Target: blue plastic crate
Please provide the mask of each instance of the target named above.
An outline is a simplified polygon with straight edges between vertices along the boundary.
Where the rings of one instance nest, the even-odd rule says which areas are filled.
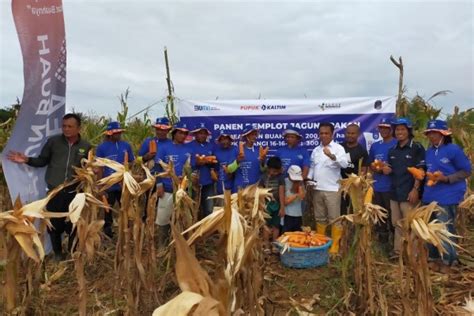
[[[312,268],[325,265],[328,263],[329,257],[329,248],[332,244],[332,240],[329,240],[325,245],[316,247],[302,248],[293,248],[291,247],[282,254],[280,254],[280,259],[282,264],[287,267],[294,268]],[[281,252],[282,248],[283,250],[283,245],[277,241],[275,244]]]

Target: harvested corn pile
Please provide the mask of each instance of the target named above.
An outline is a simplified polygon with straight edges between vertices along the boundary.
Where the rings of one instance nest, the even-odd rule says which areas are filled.
[[[287,232],[280,236],[277,241],[283,244],[289,244],[287,246],[300,248],[315,247],[321,246],[327,243],[331,239],[324,235],[316,233],[317,232],[311,231],[307,232],[303,231],[295,231],[293,232]]]

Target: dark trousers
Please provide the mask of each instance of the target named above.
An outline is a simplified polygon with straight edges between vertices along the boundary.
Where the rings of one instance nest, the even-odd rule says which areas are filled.
[[[109,235],[112,231],[113,219],[113,214],[111,210],[105,210],[104,213],[104,232]],[[116,202],[120,205],[121,195],[121,191],[108,191],[107,194],[107,201],[110,207],[114,207],[114,206]]]
[[[340,211],[340,215],[345,215],[349,214],[349,210],[351,214],[352,212],[353,214],[353,210],[350,211],[350,208],[352,208],[350,196],[348,195],[344,196],[344,194],[342,194],[341,197]]]
[[[54,253],[58,255],[62,254],[62,240],[61,236],[64,233],[68,234],[69,238],[69,249],[70,251],[75,234],[72,230],[72,223],[68,221],[64,218],[53,218],[50,220],[53,227],[48,227],[48,232],[50,236],[51,241]],[[76,194],[75,188],[70,188],[70,187],[62,190],[47,203],[46,209],[50,212],[68,212],[69,205],[74,198]]]
[[[203,218],[209,215],[213,212],[214,203],[214,199],[208,199],[208,197],[216,195],[215,194],[215,192],[214,183],[210,184],[201,186],[200,207],[200,212],[201,216],[199,217]]]
[[[147,216],[147,211],[148,203],[150,195],[156,192],[156,181],[155,184],[150,190],[146,191],[145,196],[145,206],[143,211],[142,220],[144,222],[146,222]],[[156,199],[156,204],[154,207],[155,211],[157,209],[158,201],[160,199]]]
[[[375,191],[374,194],[373,203],[380,206],[384,208],[388,211],[388,216],[385,221],[385,223],[381,222],[375,227],[375,230],[378,234],[381,239],[388,239],[389,233],[394,234],[394,227],[392,224],[391,219],[390,196],[390,192],[379,192]]]
[[[302,217],[300,216],[293,216],[285,215],[284,218],[284,222],[283,229],[282,233],[289,232],[297,231],[301,231],[302,223]]]

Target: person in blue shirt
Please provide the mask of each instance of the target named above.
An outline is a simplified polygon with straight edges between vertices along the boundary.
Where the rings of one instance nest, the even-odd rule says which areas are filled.
[[[213,156],[214,145],[209,142],[208,139],[211,133],[207,128],[204,123],[198,123],[190,133],[194,136],[194,140],[189,143],[192,152],[192,156],[195,161],[195,169],[198,173],[200,190],[200,205],[201,219],[212,213],[214,204],[214,199],[207,199],[215,194],[215,190],[214,186],[215,184],[211,176],[211,167],[215,163],[200,157],[206,156],[205,157]]]
[[[447,227],[450,233],[455,234],[455,223],[458,204],[462,201],[467,188],[465,179],[469,177],[472,171],[471,163],[462,149],[457,145],[452,143],[451,132],[448,128],[446,122],[441,120],[432,120],[428,122],[426,130],[424,132],[429,140],[430,144],[426,152],[426,158],[427,174],[437,172],[441,173],[436,182],[432,183],[425,182],[424,191],[422,201],[425,205],[435,201],[444,211],[434,214],[438,220],[447,224]],[[442,255],[442,260],[438,260],[440,255],[436,248],[430,245],[430,259],[434,260],[430,266],[443,272],[449,272],[449,266],[456,262],[458,257],[455,248],[447,243],[443,243],[443,247],[447,250],[447,254]]]
[[[234,185],[236,190],[243,188],[256,183],[260,180],[261,175],[264,168],[265,157],[260,157],[259,148],[256,144],[256,142],[258,135],[258,130],[250,125],[248,125],[241,135],[241,140],[244,144],[239,144],[239,148],[243,149],[237,156],[238,169],[235,172],[235,180]]]
[[[153,126],[155,133],[155,137],[148,137],[144,140],[139,149],[138,154],[139,158],[145,163],[152,160],[157,156],[159,151],[161,151],[163,147],[172,142],[168,137],[169,131],[171,130],[171,126],[169,121],[167,117],[160,117],[162,118],[157,118]],[[155,192],[157,186],[152,186],[154,187],[149,192],[145,193],[145,208],[143,212],[143,221],[145,221],[147,217],[147,208],[149,197],[150,192]],[[154,163],[150,170],[152,174],[156,174],[160,169],[158,164]],[[155,142],[155,146],[150,146],[151,142]],[[157,204],[153,207],[156,209]]]
[[[168,138],[168,134],[171,129],[171,126],[167,117],[156,118],[155,124],[153,125],[155,132],[155,136],[146,138],[141,145],[138,152],[138,156],[144,161],[142,162],[147,162],[155,158],[155,157],[162,147],[171,142],[172,141]],[[150,150],[150,141],[154,141],[156,145],[156,150]],[[151,171],[154,175],[158,170],[158,166],[155,164]]]
[[[296,128],[291,128],[283,131],[283,136],[285,141],[287,145],[283,147],[278,148],[275,154],[275,156],[280,158],[282,162],[282,166],[284,174],[287,175],[288,168],[292,165],[296,165],[300,167],[302,171],[303,178],[306,179],[308,174],[310,163],[310,159],[308,151],[299,145],[302,139],[300,131]]]
[[[134,155],[130,144],[121,140],[121,136],[124,131],[121,127],[119,122],[113,121],[108,124],[105,133],[105,141],[98,145],[96,152],[96,157],[106,158],[120,163],[124,163],[125,154],[128,153],[128,162],[130,163],[134,161]],[[107,199],[110,206],[113,207],[116,202],[120,203],[122,188],[118,183],[106,190]],[[107,211],[104,216],[104,233],[111,238],[113,237],[113,220],[112,211]],[[106,167],[100,169],[98,178],[106,177],[114,173],[113,169]]]
[[[401,228],[398,222],[406,216],[420,201],[421,181],[413,177],[407,170],[408,167],[425,168],[425,150],[421,144],[412,140],[414,138],[411,121],[406,118],[398,118],[392,122],[392,126],[394,135],[397,140],[397,144],[389,150],[388,157],[388,163],[383,166],[383,174],[391,176],[391,193],[390,200],[391,218],[392,224],[395,228],[394,239],[394,247],[390,254],[390,258],[394,259],[398,257],[401,249]]]
[[[217,169],[218,180],[216,184],[216,190],[219,195],[223,194],[224,190],[230,190],[235,194],[234,185],[234,174],[227,171],[227,166],[231,164],[235,161],[238,154],[238,150],[236,146],[232,144],[233,139],[230,132],[223,130],[221,130],[219,135],[216,140],[217,144],[214,150],[214,154],[218,162],[216,167]]]
[[[383,118],[378,125],[378,129],[382,139],[371,146],[369,153],[369,162],[371,165],[371,169],[375,182],[373,183],[374,193],[373,203],[383,207],[388,211],[388,219],[385,223],[381,223],[376,226],[377,235],[381,243],[386,245],[389,243],[390,235],[394,233],[390,218],[391,214],[390,205],[390,200],[391,180],[390,176],[384,175],[380,163],[377,168],[373,163],[377,160],[387,164],[388,158],[388,153],[390,149],[396,146],[397,142],[392,133],[391,118]]]
[[[190,146],[185,141],[189,133],[189,129],[185,123],[179,122],[173,126],[171,133],[172,142],[162,148],[155,157],[155,163],[158,164],[160,159],[161,160],[166,163],[173,161],[174,165],[174,170],[177,176],[181,178],[183,174],[183,168],[188,160],[191,160],[191,155],[192,151]],[[158,228],[157,234],[158,236],[158,247],[160,251],[166,246],[170,231],[170,226],[171,216],[174,208],[173,197],[173,184],[171,178],[157,178],[157,195],[159,199],[158,203],[156,221]]]

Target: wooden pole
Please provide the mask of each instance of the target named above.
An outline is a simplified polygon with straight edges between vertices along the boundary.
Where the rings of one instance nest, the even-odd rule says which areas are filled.
[[[165,46],[164,51],[166,73],[167,77],[166,78],[168,90],[167,102],[166,109],[167,115],[169,119],[171,124],[173,125],[176,123],[177,119],[175,112],[174,103],[173,90],[171,82],[169,65],[167,49]]]
[[[403,90],[403,78],[404,70],[402,58],[400,55],[398,63],[393,56],[390,56],[390,59],[393,64],[399,69],[399,76],[398,95],[396,105],[396,115],[399,116],[406,116],[408,111],[408,109],[402,104]]]

